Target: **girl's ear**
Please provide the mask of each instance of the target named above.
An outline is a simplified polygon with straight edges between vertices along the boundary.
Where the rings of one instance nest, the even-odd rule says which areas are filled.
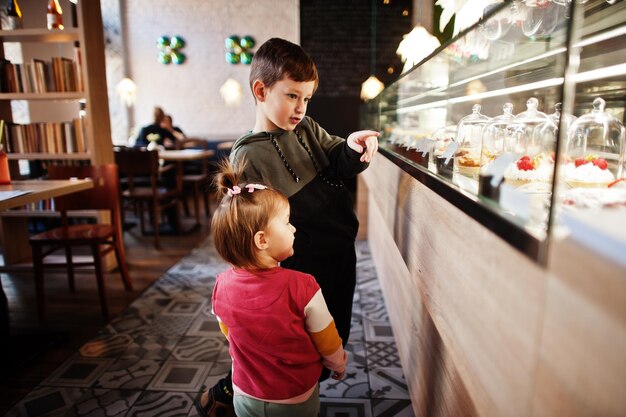
[[[254,241],[255,245],[259,250],[263,250],[267,249],[268,245],[267,239],[264,231],[259,231],[255,233],[254,237]]]
[[[262,102],[265,100],[266,91],[267,91],[265,84],[261,81],[256,79],[253,83],[252,88],[253,93],[257,101]]]

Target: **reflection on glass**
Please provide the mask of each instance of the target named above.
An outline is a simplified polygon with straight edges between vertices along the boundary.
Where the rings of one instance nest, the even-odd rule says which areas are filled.
[[[496,40],[506,35],[515,22],[519,17],[519,10],[516,2],[513,2],[510,7],[500,11],[497,15],[493,16],[481,25],[485,37],[490,40]],[[483,14],[487,14],[493,7],[497,7],[497,4],[491,4],[486,7]]]
[[[541,38],[546,37],[553,33],[560,21],[565,20],[565,8],[562,6],[551,1],[545,1],[537,2],[528,0],[518,5],[523,12],[524,17],[521,28],[525,36],[536,38]]]

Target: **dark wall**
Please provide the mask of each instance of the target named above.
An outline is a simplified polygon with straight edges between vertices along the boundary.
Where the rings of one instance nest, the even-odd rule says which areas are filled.
[[[301,0],[301,45],[317,64],[320,80],[319,87],[308,108],[307,114],[314,118],[330,133],[345,137],[350,133],[361,128],[359,124],[360,91],[361,85],[371,74],[372,0]],[[395,52],[404,34],[408,33],[412,28],[411,20],[412,0],[390,0],[388,4],[384,4],[384,0],[376,0],[376,39],[375,74],[386,86],[398,77],[401,71],[402,64]],[[394,73],[388,74],[388,67],[393,67]]]

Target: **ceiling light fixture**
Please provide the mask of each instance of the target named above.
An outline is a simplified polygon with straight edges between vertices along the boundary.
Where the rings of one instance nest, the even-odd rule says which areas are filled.
[[[225,82],[221,87],[219,91],[226,106],[231,107],[235,107],[240,105],[242,100],[243,92],[242,87],[236,80],[232,78],[228,78]]]

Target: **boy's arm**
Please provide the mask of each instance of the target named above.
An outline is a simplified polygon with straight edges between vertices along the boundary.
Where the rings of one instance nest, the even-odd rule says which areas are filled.
[[[333,379],[341,379],[345,372],[347,356],[342,346],[342,341],[337,332],[334,321],[328,309],[320,288],[306,306],[304,310],[305,316],[305,324],[306,328],[309,333],[315,347],[322,357],[324,366],[334,371]]]
[[[370,163],[378,148],[378,140],[379,132],[368,130],[359,131],[351,133],[347,140],[347,145],[355,151],[361,154],[360,161]]]
[[[332,136],[327,132],[314,120],[307,116],[306,121],[306,125],[310,126],[313,135],[317,140],[328,158],[331,170],[339,178],[344,179],[353,177],[367,168],[372,156],[375,154],[378,148],[378,132],[367,130],[352,133],[347,140],[336,136]]]
[[[359,160],[363,156],[349,147],[346,140],[344,142],[332,149],[332,150],[328,156],[332,170],[337,177],[342,179],[351,178],[363,171],[364,171],[370,164]]]

